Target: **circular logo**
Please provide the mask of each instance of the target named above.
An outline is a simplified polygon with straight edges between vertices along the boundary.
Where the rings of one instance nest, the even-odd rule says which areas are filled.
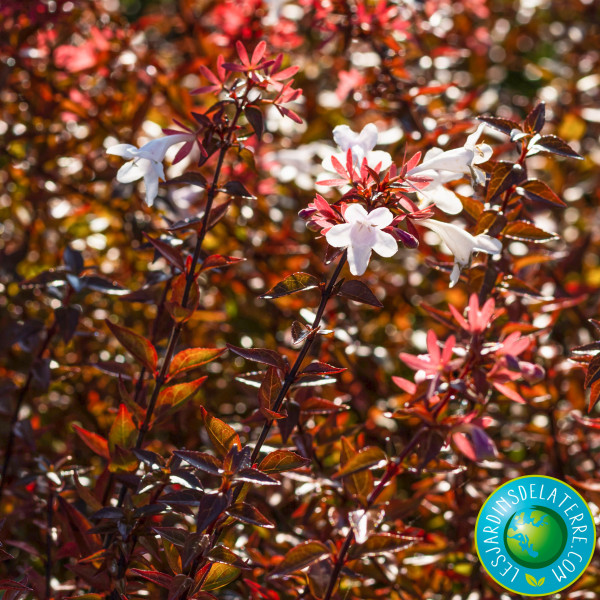
[[[475,541],[477,553],[484,568],[494,581],[509,591],[523,595],[536,596],[553,594],[569,586],[581,576],[591,560],[596,542],[596,529],[590,509],[578,492],[565,483],[552,477],[533,475],[516,478],[504,484],[494,491],[485,502],[478,516],[475,531]]]

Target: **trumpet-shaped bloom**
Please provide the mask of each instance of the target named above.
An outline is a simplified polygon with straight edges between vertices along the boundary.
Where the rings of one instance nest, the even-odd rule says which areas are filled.
[[[378,208],[368,213],[365,208],[358,204],[350,204],[344,214],[345,223],[333,226],[326,234],[327,243],[335,247],[347,248],[347,257],[351,273],[356,276],[362,275],[366,271],[372,251],[384,257],[391,257],[396,253],[398,246],[396,239],[390,234],[381,230],[391,224],[394,217],[390,210],[384,207]]]
[[[492,255],[499,254],[502,250],[502,243],[496,239],[484,234],[474,236],[463,229],[453,224],[442,222],[432,219],[419,220],[419,224],[428,228],[435,232],[445,244],[454,256],[455,262],[450,278],[450,287],[454,286],[459,278],[461,269],[469,264],[471,260],[472,253],[476,251],[484,252]]]
[[[382,171],[390,167],[392,163],[392,159],[390,154],[386,152],[373,150],[377,143],[378,135],[377,127],[373,124],[368,124],[362,129],[360,133],[355,132],[345,125],[335,127],[333,131],[333,139],[342,151],[341,153],[334,154],[335,158],[344,166],[346,163],[346,157],[348,149],[352,152],[353,165],[360,168],[365,158],[368,166],[373,169],[379,165]],[[331,172],[337,172],[331,161],[331,156],[324,158],[323,164],[323,168]]]
[[[107,154],[116,155],[129,160],[117,171],[117,181],[124,183],[131,183],[143,178],[146,189],[146,203],[151,207],[158,193],[159,179],[165,179],[162,162],[168,149],[173,145],[193,139],[193,134],[176,134],[150,141],[139,148],[129,144],[118,144],[107,149]]]
[[[419,165],[409,171],[407,175],[423,174],[425,171],[448,172],[460,174],[471,174],[476,181],[481,184],[485,182],[485,173],[477,165],[487,162],[493,154],[492,148],[487,144],[476,144],[484,130],[485,124],[481,124],[474,133],[468,137],[464,146],[443,152],[440,148],[434,148],[426,155],[426,159]]]

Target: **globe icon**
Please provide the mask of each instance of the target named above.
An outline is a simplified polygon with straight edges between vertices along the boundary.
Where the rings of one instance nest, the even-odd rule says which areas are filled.
[[[504,531],[504,542],[508,552],[512,559],[522,566],[528,568],[542,568],[551,564],[561,555],[567,542],[567,528],[562,518],[554,511],[546,507],[534,505],[526,508],[521,508],[513,514],[508,521]]]

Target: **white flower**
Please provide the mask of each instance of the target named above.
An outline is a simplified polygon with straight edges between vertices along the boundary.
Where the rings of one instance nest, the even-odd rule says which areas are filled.
[[[193,139],[193,134],[174,134],[148,142],[139,149],[131,144],[118,144],[107,149],[107,154],[120,156],[126,159],[131,159],[120,168],[117,174],[117,181],[124,183],[130,183],[143,178],[146,188],[146,203],[151,207],[158,193],[159,178],[164,180],[165,176],[162,162],[167,151],[172,145]]]
[[[418,222],[419,224],[432,230],[438,235],[454,256],[455,260],[454,266],[450,278],[450,287],[454,286],[459,278],[461,268],[467,266],[470,262],[472,253],[476,251],[484,252],[492,255],[499,254],[502,250],[502,243],[496,239],[484,234],[474,236],[463,229],[453,224],[441,222],[433,219],[426,219]]]
[[[390,154],[386,152],[373,150],[377,143],[378,135],[377,127],[373,124],[369,124],[364,127],[360,133],[355,132],[345,125],[335,127],[333,131],[333,139],[343,152],[334,154],[335,157],[345,168],[347,151],[351,150],[354,166],[360,168],[365,158],[369,167],[373,169],[380,164],[380,169],[384,170],[390,167],[392,163],[392,159]],[[331,172],[336,172],[331,161],[331,155],[323,160],[323,168]]]
[[[438,172],[448,172],[460,174],[471,174],[476,181],[481,184],[485,182],[485,172],[476,166],[486,162],[491,158],[493,151],[491,147],[487,144],[476,144],[485,127],[485,124],[481,124],[474,133],[467,138],[465,145],[461,148],[443,151],[439,148],[435,148],[428,152],[424,161],[419,165],[408,172],[407,176],[421,174],[425,171],[432,170]]]
[[[390,234],[381,230],[391,224],[394,217],[390,210],[384,207],[377,208],[369,213],[361,206],[357,204],[350,204],[343,215],[346,223],[333,226],[326,234],[327,241],[331,246],[347,248],[347,257],[351,273],[356,276],[362,275],[366,270],[373,250],[381,256],[390,257],[394,255],[398,248],[396,239]]]

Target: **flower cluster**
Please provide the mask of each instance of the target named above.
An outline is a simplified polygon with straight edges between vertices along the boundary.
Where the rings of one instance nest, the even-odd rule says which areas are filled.
[[[489,160],[493,151],[489,145],[477,143],[484,129],[484,124],[468,137],[463,147],[446,151],[436,148],[429,151],[419,165],[419,154],[398,169],[388,152],[374,150],[379,136],[376,126],[370,123],[357,134],[346,125],[338,126],[333,130],[333,137],[341,152],[332,154],[323,160],[323,168],[337,174],[338,178],[321,181],[321,185],[342,186],[349,191],[332,207],[320,196],[300,214],[320,229],[330,246],[346,249],[350,270],[353,275],[363,275],[367,268],[372,251],[384,257],[392,257],[398,249],[397,240],[403,240],[414,231],[415,223],[436,233],[455,258],[450,277],[450,286],[457,284],[461,269],[469,266],[474,251],[494,255],[502,253],[502,242],[486,234],[473,235],[460,226],[432,218],[431,205],[442,211],[452,215],[460,213],[463,207],[459,197],[445,184],[470,174],[476,184],[485,182],[485,174],[479,166]],[[403,220],[411,230],[403,230],[398,227]],[[417,204],[406,195],[412,193],[416,194]]]

